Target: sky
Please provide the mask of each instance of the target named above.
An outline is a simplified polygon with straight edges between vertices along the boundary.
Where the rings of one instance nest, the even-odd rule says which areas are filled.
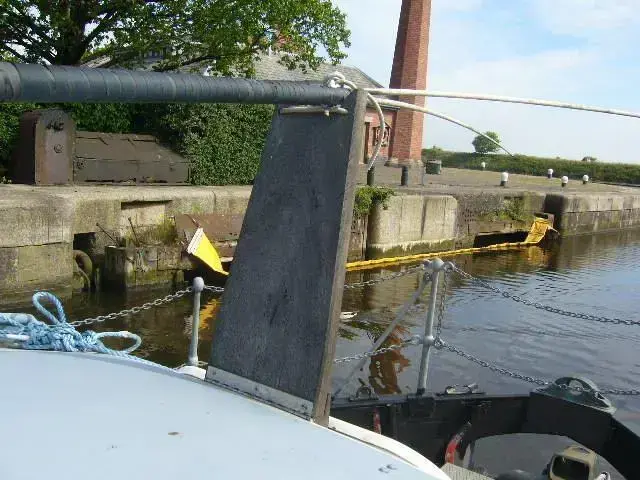
[[[432,9],[427,84],[429,90],[495,94],[571,102],[640,112],[640,0],[432,0]],[[596,156],[599,161],[640,163],[640,119],[540,107],[462,100],[430,99],[426,101],[429,108],[452,116],[483,131],[491,130],[498,133],[504,146],[510,151],[524,154],[579,159],[585,156]],[[359,67],[383,85],[388,87],[401,0],[333,0],[347,14],[352,44],[343,63]],[[460,151],[471,151],[474,133],[434,117],[426,117],[424,145]]]

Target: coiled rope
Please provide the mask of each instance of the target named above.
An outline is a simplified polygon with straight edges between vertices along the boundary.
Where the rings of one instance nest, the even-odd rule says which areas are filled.
[[[70,352],[93,352],[129,358],[145,363],[152,363],[129,355],[141,345],[141,337],[135,334],[127,331],[97,333],[89,330],[80,333],[71,325],[67,321],[63,306],[59,299],[51,293],[45,292],[36,292],[32,298],[32,302],[37,311],[51,323],[46,323],[29,314],[18,314],[0,313],[0,338],[18,342],[19,348],[33,350],[48,350]],[[134,344],[121,350],[112,349],[104,345],[103,338],[119,338],[132,340]],[[55,306],[57,317],[41,303],[44,299]]]

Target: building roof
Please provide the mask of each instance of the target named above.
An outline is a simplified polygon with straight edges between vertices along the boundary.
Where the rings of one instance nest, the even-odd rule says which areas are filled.
[[[383,86],[358,68],[345,65],[334,65],[327,63],[321,63],[316,70],[309,70],[305,72],[300,69],[291,69],[279,62],[282,58],[280,54],[272,53],[259,56],[255,63],[256,78],[262,80],[301,81],[312,83],[323,83],[326,76],[336,71],[344,75],[345,78],[355,83],[358,87],[365,88],[382,88]]]

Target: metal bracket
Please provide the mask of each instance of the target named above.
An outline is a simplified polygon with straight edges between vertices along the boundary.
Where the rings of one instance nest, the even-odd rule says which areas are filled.
[[[369,386],[363,385],[357,389],[355,395],[349,397],[349,401],[372,400],[378,400],[379,398],[375,393]]]
[[[282,391],[277,390],[240,376],[209,366],[207,369],[205,380],[221,387],[249,397],[264,403],[271,405],[307,419],[312,416],[313,403]]]
[[[466,395],[475,394],[483,394],[485,393],[480,391],[477,383],[472,383],[468,385],[459,385],[447,386],[442,393],[438,393],[435,395],[444,396]]]
[[[578,377],[564,377],[557,379],[554,383],[536,390],[537,393],[563,399],[564,400],[607,412],[613,414],[616,410],[611,401],[604,396],[594,382],[586,378],[577,376]]]

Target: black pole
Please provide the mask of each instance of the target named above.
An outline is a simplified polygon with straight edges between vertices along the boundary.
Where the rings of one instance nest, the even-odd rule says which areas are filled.
[[[369,186],[373,186],[375,183],[375,166],[367,171],[367,185]]]
[[[401,177],[401,186],[408,186],[408,182],[409,170],[407,166],[402,166]]]
[[[104,69],[0,62],[0,101],[24,101],[49,103],[68,102],[96,103],[101,102],[126,102],[130,103],[155,102],[205,103],[210,102],[297,105],[322,105],[333,106],[341,104],[350,92],[346,89],[289,81],[264,81],[240,78],[206,77],[202,75]]]

